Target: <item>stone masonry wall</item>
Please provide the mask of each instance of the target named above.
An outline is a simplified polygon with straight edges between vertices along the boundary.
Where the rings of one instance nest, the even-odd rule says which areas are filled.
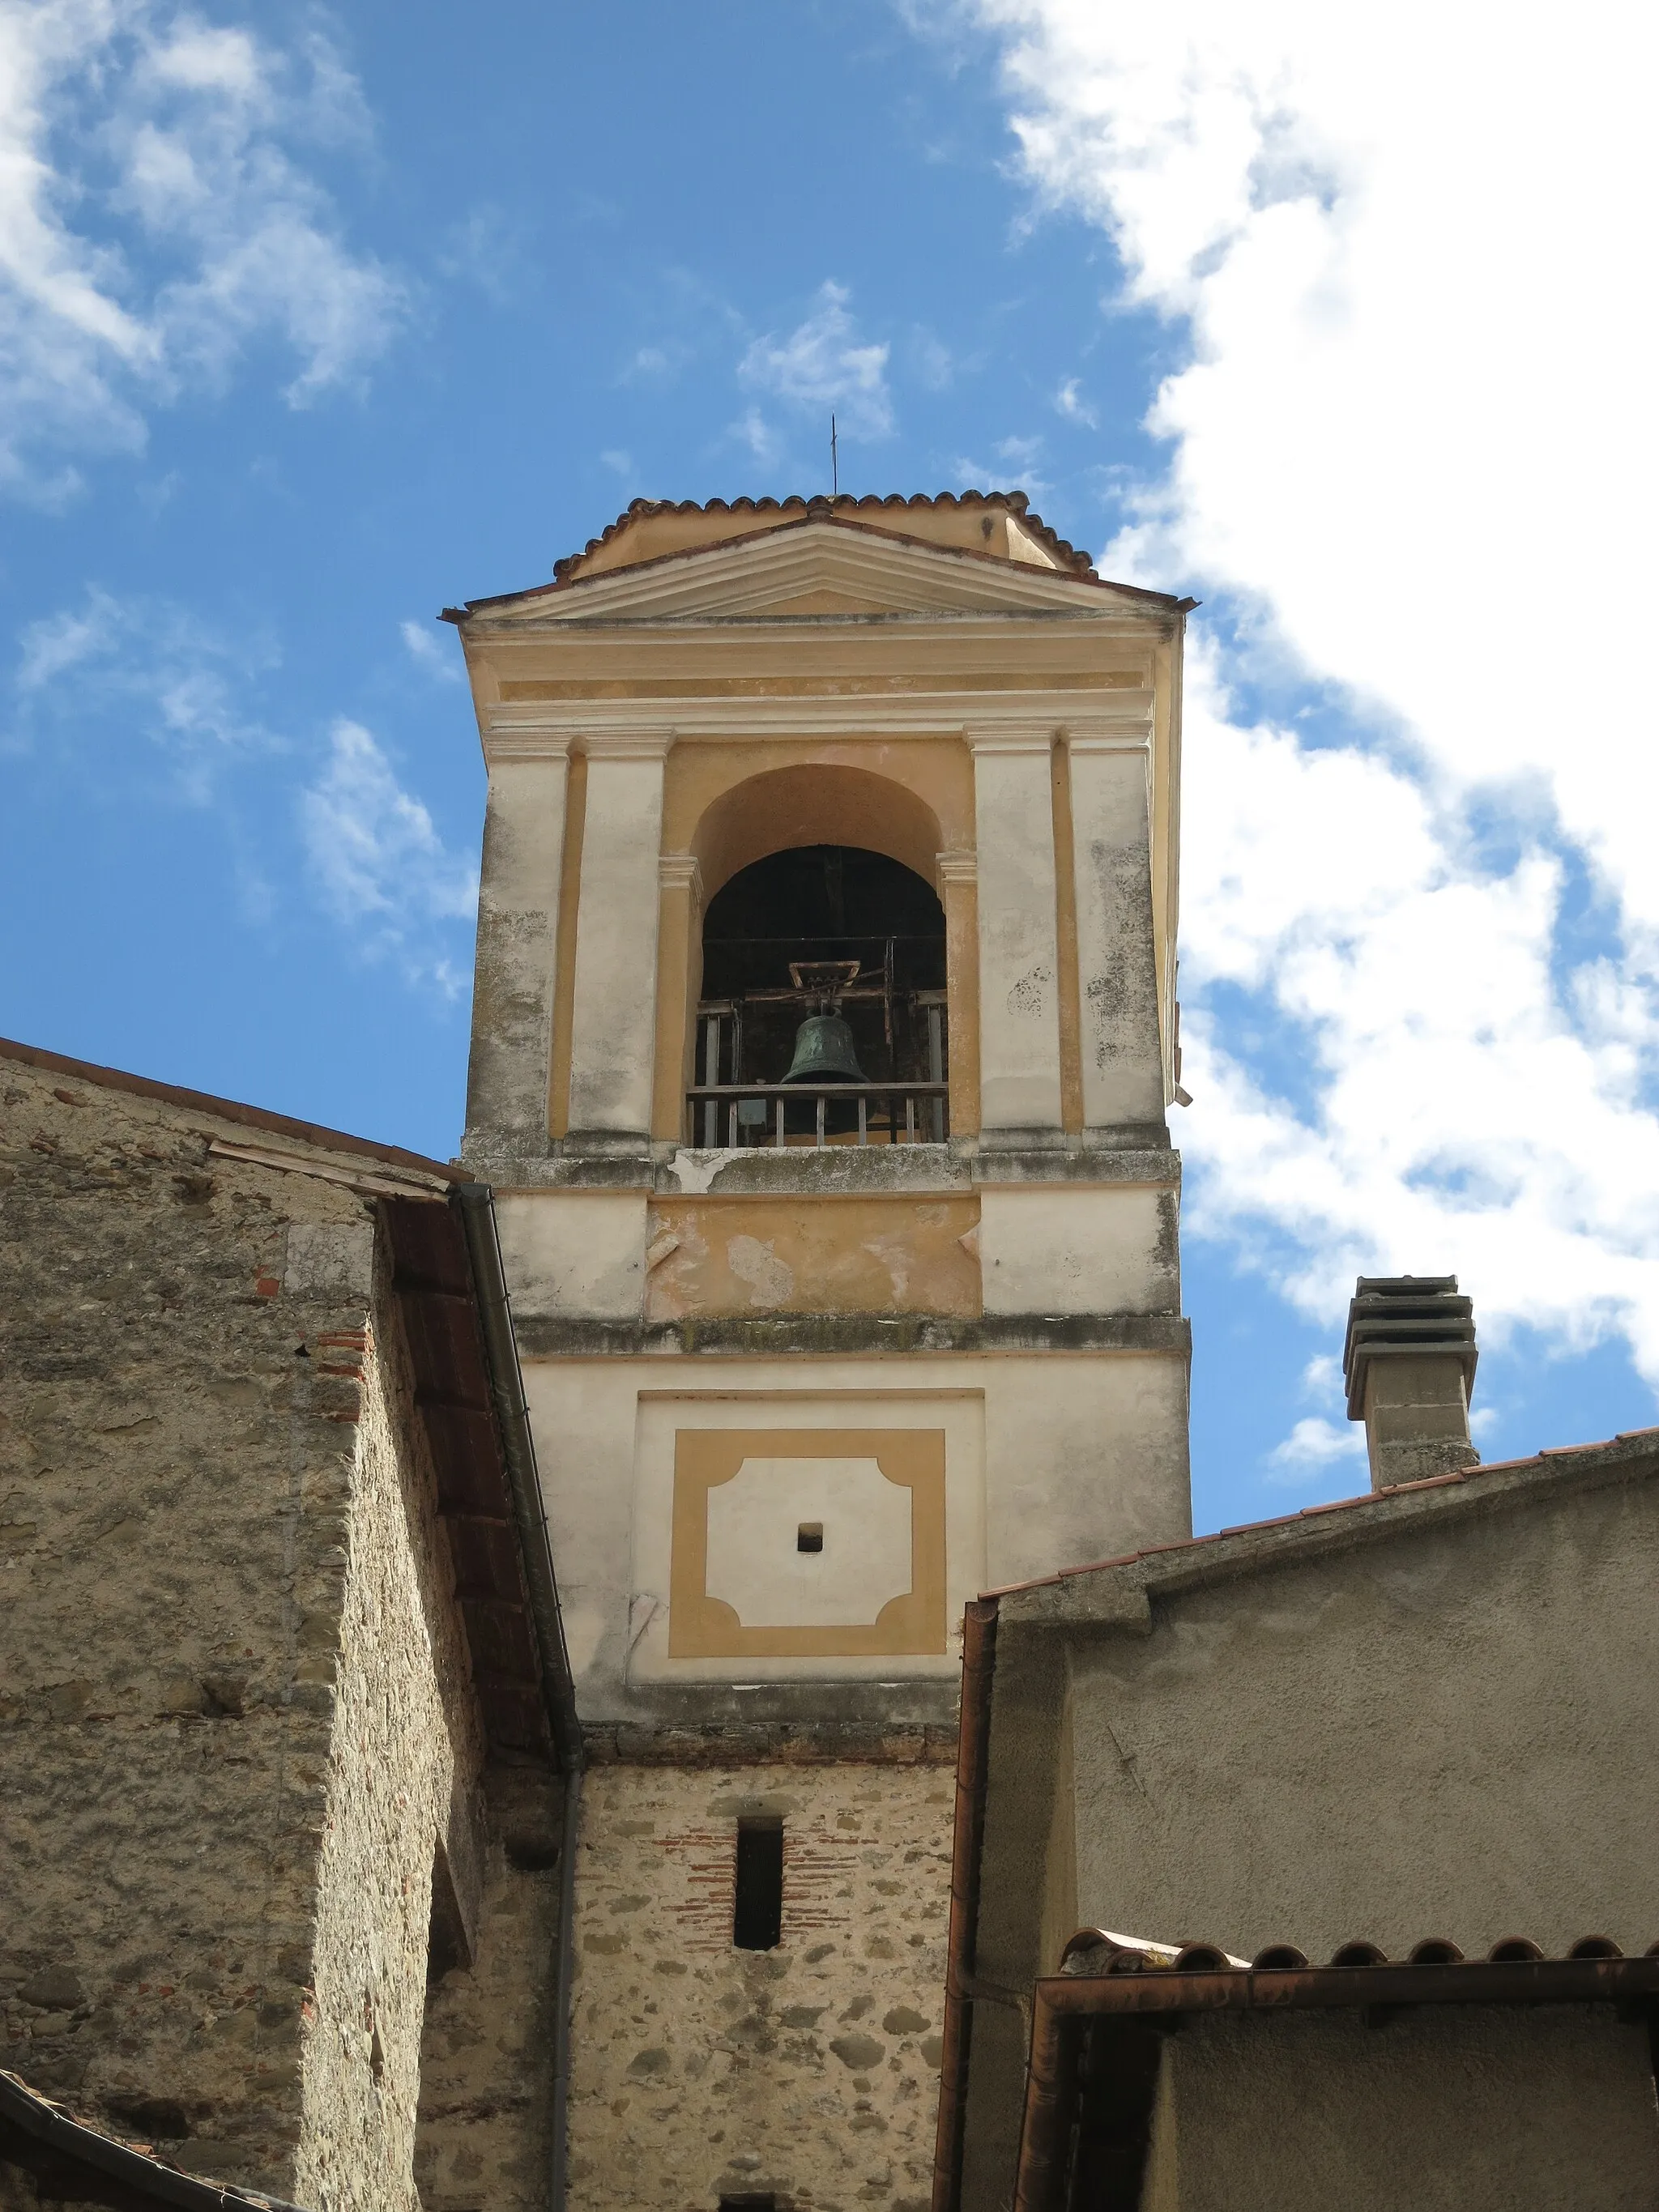
[[[7,1845],[0,1856],[0,1989],[5,2065],[116,2132],[152,2139],[182,2166],[332,2209],[409,2203],[431,1861],[442,1830],[464,1881],[481,1749],[393,1307],[372,1279],[373,1205],[341,1184],[211,1155],[210,1139],[247,1141],[246,1127],[2,1058],[0,1075],[0,1759]]]
[[[482,1845],[481,1782],[484,1747],[460,1618],[451,1600],[454,1570],[435,1512],[435,1491],[395,1313],[383,1243],[377,1256],[373,1310],[381,1320],[362,1354],[358,1441],[343,1529],[343,1577],[326,1797],[317,1879],[317,1913],[302,2063],[302,2129],[293,2191],[302,2203],[341,2212],[416,2212],[413,2164],[434,1853],[440,1838],[467,1903],[475,1904]]]
[[[940,1762],[693,1769],[620,1765],[592,1768],[585,1783],[576,1892],[577,1970],[571,2124],[571,2212],[594,2212],[622,2203],[648,2212],[714,2211],[722,2197],[775,2194],[781,2204],[835,2212],[867,2206],[923,2212],[929,2201],[945,1959],[954,1778]],[[780,1815],[784,1822],[783,1941],[773,1952],[737,1951],[731,1943],[737,1820]]]
[[[493,1765],[486,1771],[487,1837],[475,1959],[441,1975],[428,1991],[422,2056],[415,2174],[425,2212],[537,2212],[546,2204],[550,2179],[553,1996],[562,1800],[558,1778],[538,1769]]]

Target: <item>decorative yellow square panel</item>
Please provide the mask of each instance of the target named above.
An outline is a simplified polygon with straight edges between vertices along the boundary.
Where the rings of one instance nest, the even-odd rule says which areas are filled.
[[[675,1435],[668,1656],[692,1660],[943,1655],[946,1649],[945,1434],[944,1429],[680,1428]]]

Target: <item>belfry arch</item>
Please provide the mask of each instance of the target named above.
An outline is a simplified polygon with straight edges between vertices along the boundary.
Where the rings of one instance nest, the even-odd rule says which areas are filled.
[[[782,1142],[824,1139],[943,1142],[948,1127],[945,1094],[948,1059],[945,915],[936,891],[920,874],[884,854],[841,843],[814,843],[776,851],[736,871],[705,909],[702,935],[702,985],[697,1010],[696,1079],[688,1133],[703,1145]],[[775,1087],[802,1085],[815,1044],[820,1076],[840,1093],[861,1086],[859,1097],[825,1094],[823,1116],[805,1091],[799,1104],[772,1094]]]
[[[771,854],[814,845],[840,845],[883,854],[931,884],[943,840],[938,817],[922,797],[903,782],[868,770],[836,764],[806,763],[773,769],[745,779],[710,803],[697,826],[691,845],[701,866],[705,900],[711,902],[736,872]]]
[[[785,1133],[775,1099],[762,1094],[786,1077],[799,1024],[814,1012],[843,1017],[852,1030],[860,1076],[891,1087],[857,1105],[845,1097],[826,1115],[825,1135],[837,1141],[943,1141],[951,1125],[945,1089],[951,1082],[951,1038],[963,963],[951,960],[951,936],[939,878],[943,831],[936,811],[915,788],[888,775],[836,763],[806,762],[765,770],[733,784],[708,802],[689,841],[702,887],[701,921],[687,931],[683,1047],[678,1054],[683,1137],[701,1146],[811,1141],[815,1121],[791,1106]],[[746,1083],[750,1097],[696,1096]]]

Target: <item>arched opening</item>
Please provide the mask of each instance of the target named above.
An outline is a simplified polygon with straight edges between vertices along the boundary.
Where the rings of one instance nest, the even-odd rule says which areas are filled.
[[[736,870],[710,902],[702,921],[702,992],[697,1012],[696,1083],[690,1099],[690,1140],[710,1146],[943,1140],[947,1132],[948,1042],[945,915],[933,887],[899,860],[861,846],[815,842],[773,852]]]

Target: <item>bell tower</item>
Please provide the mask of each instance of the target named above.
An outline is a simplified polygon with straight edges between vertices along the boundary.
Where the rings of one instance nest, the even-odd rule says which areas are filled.
[[[465,1161],[494,1186],[590,1759],[579,1862],[571,2203],[922,2205],[932,2155],[962,1611],[978,1591],[1186,1535],[1188,1330],[1180,1313],[1176,1159],[1164,1116],[1179,1082],[1174,987],[1182,601],[1107,582],[1012,495],[635,505],[545,584],[456,610],[489,774]]]

